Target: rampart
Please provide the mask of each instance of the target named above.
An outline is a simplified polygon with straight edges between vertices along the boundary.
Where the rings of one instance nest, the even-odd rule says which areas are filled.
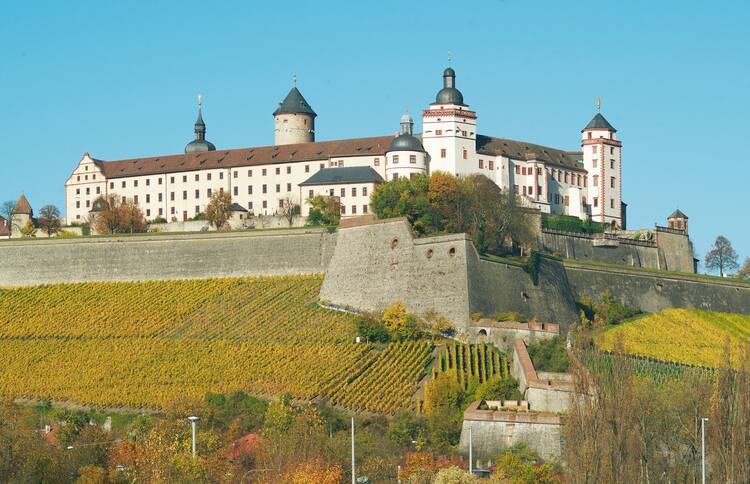
[[[246,276],[251,275],[274,275],[325,272],[335,244],[335,236],[319,229],[216,233],[139,235],[120,237],[104,237],[38,240],[10,240],[0,242],[0,286],[11,286],[94,281],[116,281]]]

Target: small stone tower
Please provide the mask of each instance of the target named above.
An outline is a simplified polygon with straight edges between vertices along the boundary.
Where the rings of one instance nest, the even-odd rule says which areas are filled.
[[[668,228],[677,230],[681,230],[687,233],[688,231],[688,218],[681,210],[677,209],[668,218]]]
[[[33,216],[33,211],[25,195],[22,193],[15,205],[12,218],[10,225],[11,233],[11,237],[20,237],[21,235],[20,231],[28,222]]]
[[[317,115],[310,106],[297,88],[295,79],[293,86],[286,97],[279,105],[277,109],[273,112],[274,120],[275,139],[274,145],[282,145],[311,142],[315,142],[315,128],[314,123]]]

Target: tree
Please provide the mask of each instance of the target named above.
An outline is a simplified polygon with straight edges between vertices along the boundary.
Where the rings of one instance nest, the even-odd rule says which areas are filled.
[[[60,211],[55,205],[47,205],[41,208],[38,223],[41,230],[46,233],[48,237],[52,236],[59,232],[61,228]]]
[[[293,201],[291,197],[288,196],[280,200],[280,204],[279,215],[286,219],[290,227],[293,225],[294,217],[300,214],[300,206]]]
[[[209,223],[219,229],[223,228],[231,216],[231,207],[232,203],[231,196],[228,192],[220,191],[213,194],[206,208],[206,218]]]
[[[750,279],[750,258],[747,258],[744,263],[742,267],[738,272],[737,276],[742,279]]]
[[[307,218],[307,223],[314,226],[325,225],[338,225],[340,220],[341,208],[340,202],[338,198],[333,196],[316,195],[306,200],[306,203],[312,207]]]
[[[141,210],[133,200],[120,198],[114,194],[110,194],[105,196],[100,196],[92,204],[98,211],[92,212],[90,222],[97,233],[102,234],[131,233],[145,232],[147,228],[147,223]]]
[[[739,267],[738,259],[738,255],[727,238],[720,234],[716,239],[711,249],[706,255],[704,263],[706,268],[713,271],[718,270],[721,277],[724,277],[725,273]]]
[[[30,218],[22,228],[21,226],[20,232],[22,236],[22,237],[26,238],[30,237],[34,237],[36,232],[36,229],[31,219]]]
[[[11,200],[2,203],[0,207],[0,216],[6,219],[7,227],[12,233],[14,225],[17,229],[21,229],[13,222],[13,216],[15,213],[16,202]]]

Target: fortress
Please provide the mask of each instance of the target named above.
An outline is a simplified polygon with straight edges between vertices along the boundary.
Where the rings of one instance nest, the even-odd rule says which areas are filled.
[[[569,215],[622,228],[626,227],[626,205],[622,200],[622,144],[614,128],[599,111],[581,131],[580,150],[565,150],[526,142],[479,134],[477,112],[470,109],[456,83],[456,71],[449,66],[442,74],[442,87],[422,114],[422,134],[415,133],[413,119],[407,114],[401,117],[399,134],[332,141],[316,141],[316,113],[295,85],[274,112],[274,145],[236,149],[223,149],[207,140],[200,96],[194,139],[187,144],[184,153],[107,161],[84,154],[65,183],[67,224],[86,223],[98,197],[111,195],[135,201],[149,220],[186,221],[203,213],[212,193],[230,192],[233,203],[255,215],[273,215],[288,202],[300,205],[303,216],[307,215],[306,199],[321,194],[339,197],[342,215],[346,217],[369,213],[369,194],[379,182],[441,170],[456,175],[483,174],[505,190],[515,190],[526,206],[545,213]]]
[[[400,298],[412,312],[438,311],[454,322],[461,332],[473,337],[493,332],[473,326],[471,313],[491,315],[498,311],[515,311],[543,322],[558,322],[564,327],[579,318],[575,302],[583,296],[599,300],[606,289],[629,305],[649,312],[669,307],[693,307],[715,311],[750,313],[750,286],[742,282],[620,265],[599,265],[588,262],[542,257],[536,285],[521,263],[480,257],[471,241],[463,233],[415,239],[406,220],[398,219],[377,221],[362,217],[346,220],[335,234],[322,229],[299,229],[218,233],[168,234],[62,239],[14,239],[0,242],[0,286],[10,286],[95,281],[118,281],[318,273],[326,273],[319,299],[335,304],[366,310],[381,310]]]

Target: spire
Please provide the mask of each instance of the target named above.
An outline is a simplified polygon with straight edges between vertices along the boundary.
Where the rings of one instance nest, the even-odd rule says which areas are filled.
[[[202,115],[202,95],[198,93],[198,116],[194,126],[195,135],[197,140],[204,140],[205,138],[206,126],[203,120]]]
[[[297,77],[295,73],[293,76],[293,86],[291,87],[296,88],[297,82]]]
[[[597,98],[597,111],[600,112],[601,110],[601,100],[599,96]]]

